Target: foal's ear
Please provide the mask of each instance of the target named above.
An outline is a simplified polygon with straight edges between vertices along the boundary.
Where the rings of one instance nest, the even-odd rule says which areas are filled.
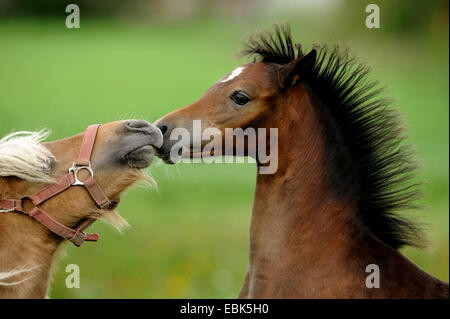
[[[278,79],[280,87],[284,89],[292,86],[299,83],[303,80],[303,75],[308,72],[314,67],[316,59],[317,54],[315,48],[306,55],[297,58],[291,62],[287,64],[282,66],[278,71]]]

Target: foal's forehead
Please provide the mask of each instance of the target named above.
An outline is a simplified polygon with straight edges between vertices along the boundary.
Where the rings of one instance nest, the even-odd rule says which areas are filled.
[[[260,63],[249,63],[240,66],[234,69],[227,74],[218,81],[217,81],[215,86],[221,87],[222,86],[227,85],[240,80],[260,80],[268,75],[267,68],[264,64]]]
[[[236,68],[219,80],[219,83],[224,83],[232,80],[236,78],[245,70],[246,66],[245,64],[244,66],[240,66]]]

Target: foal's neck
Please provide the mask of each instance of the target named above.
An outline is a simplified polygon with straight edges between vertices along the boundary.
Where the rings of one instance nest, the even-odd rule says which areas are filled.
[[[322,276],[329,272],[347,272],[349,250],[355,250],[359,244],[353,238],[349,226],[352,220],[353,208],[351,204],[340,200],[328,190],[325,182],[323,138],[321,126],[305,90],[298,91],[281,111],[272,118],[274,122],[272,127],[278,127],[278,171],[274,174],[258,174],[251,226],[250,243],[249,287],[253,294],[247,297],[297,297],[303,292],[325,289],[317,280],[318,276]],[[293,105],[295,100],[300,105]],[[307,286],[315,288],[310,290]]]
[[[324,137],[321,121],[305,90],[302,86],[282,105],[274,113],[266,127],[278,127],[278,171],[274,174],[258,175],[251,225],[249,251],[249,266],[240,297],[257,298],[448,298],[448,285],[427,274],[398,252],[378,239],[365,229],[358,220],[357,206],[350,200],[342,199],[329,189],[326,183]],[[380,289],[368,289],[366,267],[372,264],[379,266],[380,282]]]

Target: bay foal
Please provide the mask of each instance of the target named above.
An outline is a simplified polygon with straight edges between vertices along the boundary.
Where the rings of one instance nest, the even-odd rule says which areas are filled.
[[[162,134],[158,129],[145,121],[137,120],[129,120],[109,123],[101,126],[90,126],[86,132],[69,138],[43,144],[39,143],[47,134],[20,132],[10,135],[0,140],[0,298],[45,298],[47,293],[54,254],[65,238],[80,246],[84,240],[96,241],[99,237],[95,234],[84,234],[83,230],[97,219],[103,218],[117,226],[125,222],[113,209],[119,201],[122,192],[135,182],[147,177],[140,169],[150,165],[155,152],[154,148],[162,145]]]
[[[420,269],[397,251],[403,245],[422,245],[419,229],[410,221],[399,215],[398,211],[413,206],[417,193],[414,183],[411,179],[414,168],[409,151],[402,143],[402,136],[395,112],[390,109],[388,100],[379,97],[380,92],[373,82],[367,81],[367,68],[357,63],[338,47],[331,50],[317,48],[305,54],[299,45],[292,42],[289,27],[277,27],[274,35],[261,34],[249,40],[244,53],[256,56],[256,61],[239,67],[212,86],[199,101],[164,116],[155,123],[164,134],[164,144],[158,154],[168,163],[174,162],[169,153],[174,143],[170,136],[175,127],[193,131],[193,120],[201,120],[203,125],[218,128],[223,138],[226,134],[225,128],[278,128],[278,142],[267,139],[266,143],[278,143],[278,170],[272,174],[258,174],[250,231],[249,266],[239,298],[448,298],[448,285]],[[373,264],[379,267],[380,288],[369,288],[366,284],[366,267]],[[257,160],[258,170],[265,165]],[[250,153],[250,146],[247,142],[245,151]],[[207,139],[202,141],[203,146],[211,141]]]

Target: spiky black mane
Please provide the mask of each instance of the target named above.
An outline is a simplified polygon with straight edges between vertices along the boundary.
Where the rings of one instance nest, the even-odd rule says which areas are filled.
[[[384,91],[377,87],[377,82],[368,80],[369,68],[349,56],[348,51],[336,46],[331,49],[324,47],[315,47],[318,54],[315,65],[308,73],[302,75],[315,107],[319,108],[325,133],[328,179],[331,189],[341,196],[349,196],[357,202],[358,212],[357,216],[360,223],[374,235],[393,248],[397,249],[404,245],[421,246],[422,233],[415,224],[399,214],[400,210],[416,207],[414,203],[420,193],[413,179],[416,166],[413,161],[413,153],[403,142],[404,138],[397,113],[390,107],[391,101],[379,95]],[[276,26],[274,33],[259,33],[246,41],[242,54],[257,57],[260,62],[282,64],[286,64],[305,54],[299,44],[293,44],[289,25]]]

